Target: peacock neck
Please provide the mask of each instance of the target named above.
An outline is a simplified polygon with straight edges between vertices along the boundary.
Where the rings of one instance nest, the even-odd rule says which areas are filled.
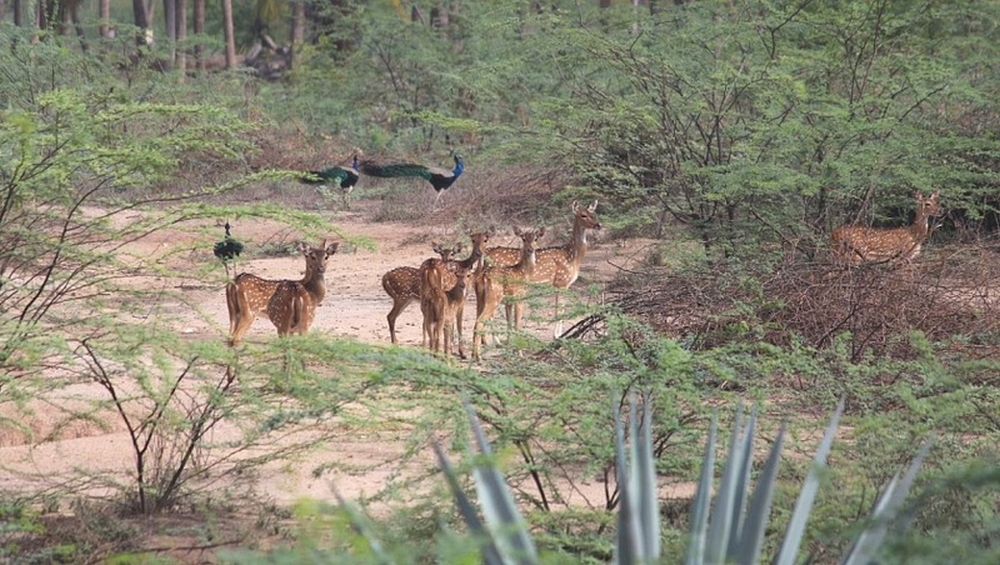
[[[462,162],[457,162],[453,170],[453,175],[456,179],[457,178],[463,174],[464,170],[464,163]]]

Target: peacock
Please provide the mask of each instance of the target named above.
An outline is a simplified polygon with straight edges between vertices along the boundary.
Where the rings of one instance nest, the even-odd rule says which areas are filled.
[[[233,262],[233,271],[235,271],[235,264],[236,258],[243,252],[244,245],[231,236],[231,224],[227,221],[224,226],[225,230],[225,239],[214,244],[214,255],[222,261],[226,270],[227,277],[230,278],[230,262]]]
[[[299,179],[302,183],[318,185],[323,189],[328,185],[335,185],[340,187],[344,192],[345,197],[351,193],[359,180],[360,164],[359,158],[356,153],[353,157],[350,168],[346,168],[339,166],[334,166],[321,170],[309,171]]]
[[[465,166],[461,155],[454,154],[455,167],[451,170],[410,163],[400,163],[381,165],[367,160],[361,163],[361,172],[366,175],[383,178],[410,177],[419,177],[429,181],[436,192],[434,203],[436,205],[444,191],[451,187],[464,172]]]

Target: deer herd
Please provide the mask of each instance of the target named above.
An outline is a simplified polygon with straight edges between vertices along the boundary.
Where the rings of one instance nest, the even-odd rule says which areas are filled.
[[[500,304],[504,304],[508,328],[521,329],[525,305],[522,300],[531,284],[549,285],[556,289],[555,312],[558,321],[559,290],[567,289],[575,282],[588,249],[587,231],[601,229],[595,200],[588,208],[572,203],[573,222],[572,239],[564,245],[538,249],[537,244],[546,232],[544,228],[523,230],[516,226],[513,231],[521,240],[521,247],[483,247],[495,234],[494,230],[469,234],[473,249],[464,260],[454,259],[463,246],[445,247],[435,242],[432,247],[437,256],[424,261],[419,268],[405,266],[392,269],[382,276],[382,287],[394,303],[387,317],[391,342],[397,344],[396,320],[409,304],[419,300],[423,319],[422,345],[449,356],[456,341],[458,356],[465,358],[462,333],[464,304],[471,282],[477,304],[472,343],[472,359],[479,360],[486,333],[486,324],[495,316]],[[325,297],[324,275],[328,258],[337,251],[338,244],[325,241],[316,249],[300,242],[299,248],[306,260],[305,276],[300,280],[267,280],[248,273],[240,274],[225,286],[230,322],[230,345],[238,345],[258,315],[265,312],[281,336],[306,333],[313,322],[316,307]],[[920,252],[930,233],[930,219],[941,215],[939,191],[928,197],[916,194],[917,207],[915,220],[910,226],[892,229],[846,226],[833,230],[831,250],[834,263],[846,268],[867,264],[909,265]],[[557,322],[556,335],[561,332]]]

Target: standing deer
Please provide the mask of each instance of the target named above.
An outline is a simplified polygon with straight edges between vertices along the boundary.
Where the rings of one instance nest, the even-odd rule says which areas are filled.
[[[304,334],[312,324],[316,308],[322,301],[325,295],[325,284],[324,277],[327,261],[337,250],[339,242],[328,244],[325,239],[320,247],[312,248],[303,242],[299,242],[299,249],[306,261],[306,271],[302,280],[267,280],[248,273],[242,273],[226,285],[226,295],[230,321],[230,345],[235,346],[239,344],[252,325],[258,314],[265,312],[276,328],[279,336],[295,333]]]
[[[479,361],[480,351],[484,339],[485,323],[491,320],[504,297],[517,299],[523,296],[537,266],[537,257],[536,252],[537,240],[544,236],[544,228],[523,231],[515,227],[515,232],[523,241],[519,260],[516,265],[510,266],[493,265],[485,268],[479,273],[475,282],[475,288],[477,300],[477,314],[473,336],[473,359]],[[520,327],[520,317],[523,311],[522,304],[516,304],[514,310],[514,327]],[[508,316],[507,323],[510,330],[512,317]]]
[[[929,218],[939,216],[942,212],[939,200],[939,190],[928,197],[924,197],[919,193],[915,194],[917,205],[916,215],[913,224],[907,227],[884,229],[855,226],[843,226],[834,230],[831,236],[834,262],[846,267],[875,263],[909,263],[921,253],[922,246],[929,236]]]
[[[393,299],[393,305],[387,317],[392,344],[397,344],[395,324],[397,319],[410,303],[421,300],[421,282],[419,269],[407,266],[393,269],[383,275],[382,280],[383,289]],[[473,267],[479,263],[483,255],[482,247],[494,233],[491,229],[487,232],[470,234],[472,240],[473,248],[469,257],[462,261],[453,261],[450,256],[460,252],[460,245],[453,248],[445,248],[435,242],[434,249],[449,266],[449,272],[445,274],[444,284],[446,289],[450,289],[456,283],[452,272],[462,265]],[[458,308],[457,315],[459,319],[459,336],[461,336],[461,324],[462,308]],[[427,336],[423,335],[421,346],[425,346]]]
[[[568,289],[579,276],[581,265],[588,249],[587,229],[603,229],[596,215],[597,203],[596,199],[589,207],[581,207],[574,201],[571,206],[574,217],[572,236],[571,241],[561,246],[550,247],[537,250],[535,268],[530,278],[531,283],[547,283],[560,290]],[[506,266],[515,265],[520,258],[520,249],[506,247],[494,247],[486,251],[486,256],[493,264]],[[559,302],[560,295],[558,291],[555,297],[555,316],[558,320]],[[561,335],[561,321],[557,321],[555,333]],[[507,305],[506,310],[508,322],[511,316],[511,306]],[[515,327],[520,328],[517,318]]]
[[[395,268],[385,273],[382,278],[382,285],[384,290],[393,300],[393,305],[387,317],[392,344],[397,344],[395,325],[396,320],[409,304],[421,300],[421,277],[419,268],[405,266]],[[441,259],[447,261],[453,253],[460,252],[459,248],[445,248],[435,242],[432,245],[433,250],[440,255]],[[421,347],[426,345],[427,336],[425,332],[422,338]]]
[[[423,315],[424,334],[429,336],[429,348],[436,353],[443,349],[446,355],[451,354],[451,346],[456,323],[458,324],[458,348],[459,356],[464,359],[465,355],[461,334],[461,317],[459,313],[464,305],[468,280],[472,269],[461,265],[454,273],[450,272],[447,262],[440,259],[428,259],[421,267],[421,308]],[[447,274],[456,280],[451,289],[445,290],[445,280]]]

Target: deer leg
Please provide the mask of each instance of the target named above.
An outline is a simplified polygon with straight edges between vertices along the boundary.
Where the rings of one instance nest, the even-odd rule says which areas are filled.
[[[459,303],[455,311],[455,324],[457,336],[458,348],[458,353],[461,359],[465,359],[466,357],[464,349],[462,331],[464,307],[464,301]]]
[[[409,304],[409,300],[403,300],[394,298],[393,306],[387,316],[387,318],[391,339],[391,343],[396,344],[397,340],[395,326],[395,322],[398,317]],[[423,342],[421,346],[425,346]]]
[[[230,345],[235,346],[239,344],[252,325],[255,319],[255,314],[251,312],[243,312],[233,332],[230,341]]]
[[[562,335],[563,331],[563,325],[562,320],[559,313],[559,304],[561,292],[557,287],[555,297],[554,311],[555,323],[553,331],[553,339],[558,339]]]

